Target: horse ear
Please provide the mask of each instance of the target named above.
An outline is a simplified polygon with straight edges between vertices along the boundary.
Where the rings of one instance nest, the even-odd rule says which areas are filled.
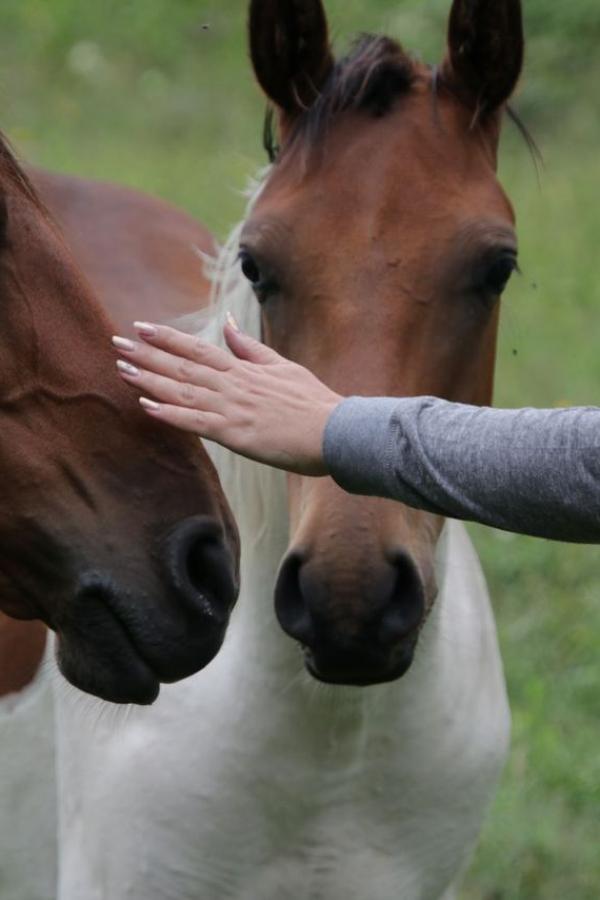
[[[448,39],[448,53],[443,69],[444,75],[449,82],[467,97],[480,114],[494,112],[505,103],[514,91],[522,69],[524,53],[523,19],[520,0],[454,0],[449,22]]]
[[[335,64],[329,41],[327,20],[321,0],[251,0],[249,19],[249,36],[251,57],[257,79],[268,98],[276,104],[282,112],[292,116],[311,106]]]

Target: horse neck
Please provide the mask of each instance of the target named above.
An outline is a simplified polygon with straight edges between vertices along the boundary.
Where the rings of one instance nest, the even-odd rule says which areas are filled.
[[[371,743],[397,732],[402,734],[404,761],[408,772],[429,746],[436,758],[450,759],[472,731],[470,723],[481,696],[496,679],[493,623],[486,619],[485,589],[473,551],[461,525],[448,523],[438,545],[437,568],[439,594],[422,633],[413,666],[402,680],[365,689],[317,684],[304,669],[300,648],[279,628],[272,605],[277,571],[288,545],[285,479],[243,460],[239,468],[233,460],[217,459],[216,464],[238,517],[242,544],[241,593],[224,650],[218,660],[224,697],[236,693],[240,716],[260,724],[265,744],[285,745],[291,755],[309,746],[322,761],[334,754],[336,765],[362,765]]]
[[[299,648],[278,626],[273,607],[273,596],[278,568],[289,544],[288,515],[285,477],[280,473],[240,458],[220,447],[212,447],[210,451],[239,525],[242,547],[241,592],[222,662],[231,674],[236,673],[248,687],[251,698],[259,704],[268,697],[270,702],[297,706],[303,722],[320,721],[324,710],[344,709],[356,726],[377,728],[377,723],[389,720],[391,705],[405,726],[418,735],[432,727],[431,722],[447,716],[459,699],[469,696],[469,683],[477,683],[476,670],[480,633],[487,630],[485,603],[481,614],[472,612],[488,597],[478,563],[462,525],[448,522],[437,547],[436,564],[439,594],[421,636],[413,669],[400,681],[364,690],[321,687],[304,672]]]

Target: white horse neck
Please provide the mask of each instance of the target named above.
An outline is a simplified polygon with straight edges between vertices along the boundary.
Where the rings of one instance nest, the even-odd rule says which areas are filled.
[[[396,721],[402,728],[404,761],[411,745],[417,757],[423,757],[423,744],[431,738],[439,755],[446,741],[448,755],[453,755],[470,731],[474,705],[486,690],[503,697],[504,688],[494,623],[485,581],[478,560],[464,527],[457,522],[447,522],[436,552],[436,572],[439,591],[431,613],[421,635],[412,669],[402,680],[366,689],[320,686],[304,670],[300,647],[282,632],[273,610],[273,594],[278,568],[288,545],[287,510],[284,481],[278,474],[259,469],[240,478],[240,469],[252,468],[252,464],[221,459],[216,455],[217,468],[241,527],[242,544],[241,593],[225,647],[214,665],[237,694],[241,684],[251,685],[250,696],[245,696],[249,716],[258,713],[267,725],[277,704],[297,711],[299,727],[322,727],[323,719],[332,709],[354,711],[356,727],[391,729]],[[235,485],[243,485],[244,507],[237,508]],[[297,739],[292,730],[288,733],[291,743]],[[231,481],[232,463],[236,478]],[[268,501],[274,503],[269,514]]]
[[[56,897],[57,821],[55,774],[54,711],[48,647],[45,658],[32,683],[18,694],[6,696],[0,703],[0,895],[7,900],[52,900]]]

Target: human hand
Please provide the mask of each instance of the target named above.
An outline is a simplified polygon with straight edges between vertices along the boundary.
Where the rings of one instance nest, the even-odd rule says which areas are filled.
[[[119,360],[117,364],[121,377],[143,394],[152,395],[153,401],[142,395],[139,401],[147,413],[157,419],[223,445],[246,457],[272,466],[301,474],[318,476],[327,474],[322,451],[324,430],[330,414],[342,399],[304,368],[285,359],[263,344],[240,332],[232,323],[225,326],[225,338],[231,353],[169,327],[135,322],[140,341],[135,342],[121,337],[112,338],[114,346],[128,361]]]

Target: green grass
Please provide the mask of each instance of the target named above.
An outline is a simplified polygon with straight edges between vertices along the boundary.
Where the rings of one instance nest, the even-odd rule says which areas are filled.
[[[600,549],[567,546],[473,528],[477,544],[489,580],[498,620],[514,722],[511,758],[464,893],[465,900],[594,900],[600,894],[600,757],[597,752],[600,705]],[[507,294],[504,307],[497,382],[497,405],[549,405],[600,404],[600,265],[596,255],[600,233],[600,214],[596,198],[600,175],[597,147],[600,136],[597,121],[579,111],[567,124],[564,135],[541,135],[546,160],[539,188],[523,149],[510,140],[503,166],[504,179],[517,208],[522,272]]]
[[[79,0],[6,0],[0,12],[2,124],[25,157],[51,168],[124,182],[163,195],[198,215],[222,237],[244,208],[240,190],[263,159],[259,139],[263,105],[250,77],[244,38],[245,1],[239,0],[125,0],[86,5]],[[495,601],[514,717],[513,749],[507,771],[463,892],[464,900],[595,900],[600,894],[600,758],[598,751],[600,699],[600,550],[570,547],[474,529]],[[508,129],[502,157],[502,176],[518,213],[522,275],[515,280],[505,299],[498,369],[497,402],[502,405],[554,405],[600,403],[600,157],[599,74],[600,8],[596,0],[573,0],[568,4],[548,4],[547,0],[525,0],[530,44],[528,71],[517,103],[536,134],[546,159],[539,183],[524,144]],[[357,29],[386,29],[433,61],[441,56],[447,0],[328,0],[334,33],[340,43]]]

